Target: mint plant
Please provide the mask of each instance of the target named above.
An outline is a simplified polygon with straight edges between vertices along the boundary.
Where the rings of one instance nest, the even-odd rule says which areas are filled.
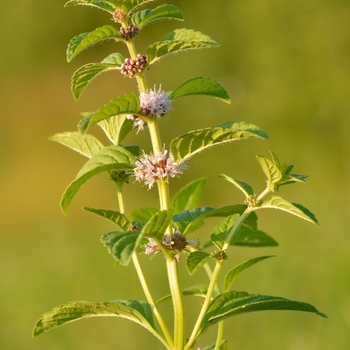
[[[307,176],[293,173],[293,165],[284,165],[272,151],[269,157],[256,156],[266,180],[266,189],[256,194],[251,186],[226,174],[217,175],[241,191],[243,203],[216,208],[208,206],[197,207],[207,180],[201,178],[188,183],[171,198],[169,188],[172,179],[189,170],[188,161],[197,154],[213,146],[246,139],[268,139],[266,132],[254,125],[244,122],[230,121],[202,129],[190,131],[168,142],[161,140],[162,119],[174,110],[177,99],[192,95],[208,95],[230,104],[230,99],[224,87],[215,79],[204,76],[193,77],[171,91],[164,91],[161,85],[148,87],[145,74],[154,64],[168,55],[190,50],[217,47],[218,43],[205,34],[191,29],[176,29],[148,47],[145,53],[138,52],[134,38],[141,37],[143,28],[162,19],[184,20],[182,11],[174,5],[164,4],[151,9],[139,9],[153,0],[69,0],[65,7],[78,5],[91,6],[109,13],[114,23],[75,36],[68,44],[66,60],[70,61],[81,52],[97,43],[112,39],[117,45],[126,45],[129,57],[124,57],[119,53],[112,53],[100,63],[89,63],[78,69],[72,76],[72,93],[78,100],[86,86],[103,71],[119,70],[123,79],[130,78],[136,80],[135,92],[116,97],[94,112],[83,113],[77,131],[54,134],[50,139],[70,148],[88,158],[86,162],[64,192],[61,201],[62,212],[66,212],[75,195],[86,181],[103,172],[108,174],[116,188],[119,211],[84,207],[90,212],[109,220],[116,225],[115,231],[104,234],[100,239],[120,267],[134,264],[146,301],[132,300],[118,300],[103,302],[80,301],[62,305],[43,315],[36,324],[33,332],[35,336],[66,323],[90,317],[113,316],[131,320],[149,331],[169,350],[184,350],[195,349],[198,338],[210,327],[217,326],[217,339],[204,349],[228,349],[222,326],[226,318],[253,311],[272,310],[293,310],[310,312],[327,317],[310,304],[280,297],[235,291],[231,287],[236,277],[248,268],[272,256],[259,256],[231,268],[223,278],[223,286],[219,277],[223,266],[230,263],[233,249],[238,246],[257,247],[276,246],[278,242],[257,228],[257,211],[264,209],[281,210],[317,225],[316,217],[303,206],[289,202],[276,194],[281,186],[305,181]],[[138,258],[140,254],[150,255],[155,264],[165,264],[171,293],[156,301]],[[138,187],[139,181],[152,196],[156,187],[159,198],[159,208],[141,208],[130,212],[124,205],[123,187],[130,183]],[[183,288],[178,268],[180,263],[185,263],[190,276],[203,267],[209,277],[203,284]],[[185,325],[184,297],[199,296],[203,298],[202,307],[194,325]],[[147,146],[129,145],[123,142],[130,132],[149,132],[151,151],[146,151]],[[174,316],[174,325],[166,324],[158,304],[171,297]],[[223,220],[213,228],[210,234],[197,236],[195,232],[209,217],[219,217]],[[102,129],[111,144],[105,145],[88,131],[96,124]]]

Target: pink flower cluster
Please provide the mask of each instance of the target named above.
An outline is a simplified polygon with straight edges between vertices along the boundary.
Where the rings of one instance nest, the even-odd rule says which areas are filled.
[[[137,181],[143,181],[150,189],[157,180],[167,178],[168,176],[173,177],[177,176],[182,173],[188,167],[184,164],[179,164],[175,162],[171,152],[167,158],[167,150],[162,151],[158,151],[154,156],[151,152],[148,156],[145,152],[142,157],[137,160],[135,164],[134,173]]]
[[[163,117],[170,109],[171,111],[171,106],[172,100],[169,99],[168,94],[164,91],[160,87],[157,92],[156,88],[150,89],[146,92],[140,92],[140,108],[143,114],[156,116],[159,118]]]
[[[131,38],[135,37],[139,32],[139,28],[136,26],[132,24],[130,24],[127,28],[121,27],[120,28],[118,32],[120,36],[121,36],[126,39],[124,40],[128,40]]]
[[[146,65],[147,61],[147,57],[144,55],[138,54],[135,60],[134,60],[130,58],[126,58],[124,63],[121,66],[121,74],[126,75],[124,76],[129,75],[129,77],[133,77],[136,73],[141,73],[144,69]]]

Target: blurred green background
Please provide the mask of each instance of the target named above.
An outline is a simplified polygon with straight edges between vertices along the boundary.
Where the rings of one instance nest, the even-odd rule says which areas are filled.
[[[172,193],[193,179],[207,175],[207,188],[200,205],[220,206],[243,202],[240,193],[216,176],[222,172],[253,185],[257,192],[263,190],[264,180],[255,158],[256,154],[267,155],[271,149],[286,163],[296,165],[295,172],[310,174],[307,183],[281,188],[281,195],[290,201],[302,204],[315,213],[320,222],[320,228],[281,212],[259,212],[259,226],[279,242],[279,248],[254,249],[236,248],[230,252],[228,267],[258,255],[277,254],[276,258],[261,263],[238,278],[233,288],[254,293],[277,295],[311,303],[329,316],[328,320],[309,314],[293,312],[254,313],[229,319],[225,327],[231,349],[292,350],[309,350],[350,349],[350,218],[349,211],[350,141],[348,136],[350,125],[350,2],[346,0],[282,0],[218,1],[176,0],[174,4],[183,9],[186,19],[184,23],[173,21],[158,22],[146,28],[136,42],[140,52],[144,52],[147,46],[177,27],[193,28],[211,36],[221,44],[220,48],[168,57],[152,68],[147,76],[149,87],[162,82],[164,90],[171,90],[187,79],[200,75],[215,77],[226,87],[232,99],[231,106],[206,97],[183,98],[173,104],[175,109],[160,124],[164,143],[189,130],[213,125],[228,120],[244,120],[258,125],[269,133],[270,141],[244,141],[209,150],[193,159],[190,170],[180,179],[172,180]],[[121,44],[105,43],[87,51],[67,65],[64,50],[71,37],[111,22],[107,13],[90,8],[79,7],[63,8],[65,1],[46,1],[22,0],[2,3],[0,15],[0,105],[1,227],[0,348],[8,350],[56,350],[162,349],[157,340],[131,322],[110,318],[78,322],[31,339],[31,330],[40,315],[55,306],[74,300],[106,301],[116,299],[144,299],[133,268],[117,268],[99,240],[102,234],[115,228],[109,223],[81,210],[83,205],[118,210],[114,188],[105,175],[94,178],[78,193],[65,217],[61,213],[58,204],[63,190],[73,179],[86,159],[46,139],[53,133],[75,129],[80,112],[95,110],[111,99],[123,93],[135,91],[135,81],[123,78],[117,73],[102,75],[87,88],[79,102],[74,100],[70,91],[70,76],[80,66],[89,62],[98,62],[113,51],[127,55]],[[141,256],[157,299],[168,291],[160,255],[153,259]],[[128,212],[140,206],[157,206],[156,192],[137,185],[126,188]],[[204,282],[205,274],[198,271],[190,281],[185,271],[183,258],[180,264],[184,287]],[[198,298],[186,299],[189,327],[201,305]],[[126,141],[140,144],[146,150],[150,149],[146,131],[136,136],[134,132]],[[214,333],[209,331],[197,345],[204,346],[213,340]],[[215,222],[209,221],[197,238],[204,239]],[[165,303],[162,310],[171,310],[170,304]]]

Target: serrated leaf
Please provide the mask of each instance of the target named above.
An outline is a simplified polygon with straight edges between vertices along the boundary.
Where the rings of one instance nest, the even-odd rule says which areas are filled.
[[[92,177],[105,171],[114,170],[130,170],[135,162],[134,155],[122,147],[114,145],[114,146],[105,147],[98,153],[88,160],[78,173],[75,179],[66,189],[61,198],[61,210],[65,213],[71,201],[82,185]]]
[[[222,250],[223,246],[227,239],[232,229],[235,225],[240,216],[241,215],[237,213],[227,217],[222,221],[220,223],[216,225],[211,234],[211,239],[214,244],[218,249]],[[239,237],[239,230],[240,229],[236,230],[229,243],[231,246]]]
[[[190,275],[194,274],[197,270],[205,264],[211,259],[217,257],[218,254],[210,254],[206,252],[202,251],[194,251],[189,254],[186,259],[186,266],[187,270]]]
[[[205,296],[207,292],[207,286],[203,285],[196,285],[182,290],[182,294],[185,296],[194,296],[205,297]],[[156,304],[158,304],[172,297],[171,294],[169,294],[157,300]]]
[[[137,12],[132,15],[131,22],[137,26],[141,29],[145,26],[156,20],[168,19],[185,20],[182,11],[177,7],[173,5],[169,4],[164,4],[159,6],[152,10],[149,9]]]
[[[164,211],[160,211],[153,215],[143,228],[142,231],[143,236],[146,236],[156,238],[157,240],[161,240],[165,232],[171,221],[172,217],[172,210],[162,210]]]
[[[177,192],[173,198],[172,202],[172,206],[175,214],[179,213],[185,210],[190,210],[196,207],[197,204],[203,193],[206,182],[206,178],[200,178],[189,183]]]
[[[43,315],[36,324],[33,333],[34,337],[44,332],[65,324],[82,319],[94,317],[109,316],[124,318],[137,323],[145,328],[158,338],[161,338],[155,329],[151,307],[148,303],[135,300],[117,300],[112,302],[91,302],[85,301],[73,302],[57,307]]]
[[[206,149],[215,145],[220,145],[225,143],[243,139],[254,138],[262,139],[267,138],[266,133],[254,125],[242,122],[227,122],[216,126],[192,131],[176,138],[170,143],[170,149],[175,161],[179,163],[184,162],[198,153]]]
[[[126,118],[126,115],[119,115],[115,116],[102,120],[97,124],[101,127],[112,144],[119,145],[127,135],[133,128],[133,121]]]
[[[271,187],[271,185],[276,184],[282,178],[282,174],[281,172],[275,163],[269,159],[263,156],[257,156],[258,162],[259,162],[266,177],[268,182],[268,186]]]
[[[247,199],[248,198],[254,194],[252,187],[244,182],[237,180],[235,180],[225,174],[221,174],[217,176],[220,178],[222,178],[236,186],[239,190],[243,192]]]
[[[79,99],[82,93],[88,84],[101,73],[113,70],[120,70],[121,65],[124,61],[123,56],[117,53],[114,53],[107,57],[100,63],[91,63],[84,65],[74,72],[71,81],[71,89],[74,97],[77,101]]]
[[[113,222],[115,224],[121,229],[127,231],[130,227],[130,222],[126,217],[125,215],[119,212],[110,210],[98,209],[87,207],[83,207],[84,210],[91,212],[108,220]]]
[[[105,147],[98,139],[93,136],[89,134],[82,135],[81,133],[77,132],[64,132],[58,133],[53,135],[49,137],[49,140],[57,142],[89,158],[95,155],[99,152]]]
[[[112,15],[115,9],[110,3],[111,1],[88,0],[70,0],[63,6],[66,7],[80,5],[90,6],[95,7],[102,10],[109,12]]]
[[[130,231],[122,232],[117,231],[113,232],[110,232],[102,236],[101,240],[102,242],[113,256],[121,265],[126,266],[130,263],[133,254],[135,250],[138,246],[143,236],[139,231]]]
[[[132,220],[137,221],[144,223],[148,222],[151,218],[151,217],[155,215],[158,211],[156,208],[139,208],[131,211],[130,216]]]
[[[117,40],[117,39],[121,40],[123,39],[119,34],[117,29],[113,26],[109,25],[106,25],[101,27],[97,28],[93,31],[85,33],[80,34],[71,39],[68,45],[67,52],[67,61],[69,62],[77,55],[82,51],[95,44],[103,41],[112,39]]]
[[[192,95],[206,95],[214,97],[223,101],[223,102],[230,103],[231,101],[229,96],[227,92],[222,85],[217,82],[217,80],[209,77],[200,76],[188,80],[183,83],[170,93],[169,98],[173,100],[177,99],[181,97]]]
[[[122,5],[123,10],[127,13],[128,13],[132,10],[134,10],[141,6],[154,1],[156,0],[117,0],[113,0],[111,1],[117,5]]]
[[[256,208],[258,211],[258,209],[267,208],[278,209],[299,217],[305,220],[315,224],[318,225],[318,222],[314,214],[312,213],[306,208],[299,204],[293,203],[291,203],[278,196],[272,196],[263,202],[261,206]]]
[[[226,274],[224,282],[224,292],[226,292],[227,291],[234,280],[240,273],[259,262],[274,256],[272,255],[270,256],[263,256],[251,259],[243,263],[238,265],[233,268]]]
[[[249,294],[245,292],[241,292],[229,291],[218,296],[213,299],[210,304],[201,326],[201,333],[203,333],[208,327],[229,317],[245,313],[256,311],[279,310],[288,310],[310,312],[314,313],[322,317],[327,317],[326,315],[318,311],[315,307],[308,303],[291,300],[280,297],[254,294]]]
[[[213,41],[209,36],[205,35],[200,32],[189,29],[177,29],[163,37],[160,41],[153,44],[148,47],[146,51],[147,61],[149,65],[153,64],[161,58],[167,55],[184,51],[188,50],[215,47],[219,46],[217,42]]]
[[[81,132],[86,132],[88,128],[89,128],[95,124],[100,122],[105,119],[110,117],[117,116],[125,114],[140,114],[140,104],[139,99],[137,95],[133,93],[129,94],[126,94],[114,99],[110,101],[89,118],[88,123],[81,124],[80,127]]]

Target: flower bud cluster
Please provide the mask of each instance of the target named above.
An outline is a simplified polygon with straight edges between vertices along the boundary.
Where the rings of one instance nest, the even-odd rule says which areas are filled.
[[[121,23],[124,19],[126,15],[126,13],[122,10],[118,9],[117,8],[113,14],[112,20],[117,23]]]
[[[124,63],[121,66],[121,73],[126,76],[129,75],[129,77],[133,77],[136,73],[141,73],[144,69],[146,65],[147,61],[147,57],[144,55],[138,54],[135,60],[134,60],[130,58],[126,58]]]
[[[125,40],[128,40],[135,37],[139,32],[139,28],[136,25],[130,24],[127,28],[121,27],[118,32],[121,37],[125,38]]]

